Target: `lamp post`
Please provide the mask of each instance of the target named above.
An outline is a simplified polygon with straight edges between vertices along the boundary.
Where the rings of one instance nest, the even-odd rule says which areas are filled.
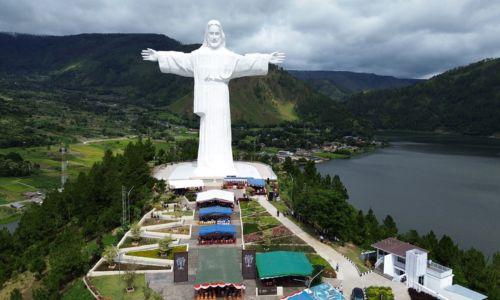
[[[132,188],[128,191],[127,195],[127,199],[128,213],[128,219],[129,225],[131,220],[130,215],[130,199],[129,197],[131,192],[135,187],[136,186],[132,186]]]

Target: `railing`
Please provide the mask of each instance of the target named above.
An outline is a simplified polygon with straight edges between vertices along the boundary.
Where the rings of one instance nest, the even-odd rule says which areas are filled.
[[[446,272],[451,271],[452,269],[436,263],[431,261],[428,261],[428,268],[429,268],[437,272],[443,273]]]

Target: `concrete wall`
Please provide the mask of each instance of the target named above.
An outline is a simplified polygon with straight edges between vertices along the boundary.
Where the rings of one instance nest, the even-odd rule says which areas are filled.
[[[393,277],[398,276],[394,271],[394,264],[395,256],[391,254],[388,254],[384,256],[384,268],[383,272],[388,275]]]

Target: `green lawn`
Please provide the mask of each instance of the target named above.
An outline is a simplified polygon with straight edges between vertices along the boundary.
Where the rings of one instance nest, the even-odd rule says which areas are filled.
[[[5,224],[10,223],[20,218],[22,216],[21,215],[17,210],[7,206],[1,206],[0,209],[0,224]]]
[[[360,272],[365,272],[369,270],[364,264],[364,262],[360,259],[361,253],[361,249],[356,246],[356,245],[349,243],[342,246],[337,244],[333,244],[332,247],[338,252],[344,255],[354,262],[358,268]]]
[[[351,156],[344,154],[335,153],[327,152],[319,152],[314,154],[316,156],[327,159],[343,159],[348,158]]]
[[[87,289],[81,278],[78,278],[69,285],[63,293],[61,299],[64,300],[94,300],[94,298],[90,292]]]
[[[134,281],[134,285],[135,291],[131,293],[127,293],[125,290],[125,283],[122,277],[118,275],[94,277],[90,279],[92,283],[97,289],[101,295],[110,299],[117,300],[123,299],[126,300],[141,300],[145,299],[143,292],[143,288],[146,286],[144,274],[136,274]]]
[[[58,187],[60,183],[61,156],[58,145],[49,147],[44,146],[42,147],[31,147],[27,148],[17,147],[0,149],[0,154],[4,154],[10,152],[18,152],[24,159],[40,165],[40,169],[34,174],[30,176],[21,178],[13,177],[0,177],[0,204],[8,203],[24,199],[22,193],[30,191],[47,190]],[[68,178],[75,178],[81,171],[87,171],[96,162],[101,161],[105,151],[109,149],[115,153],[121,153],[129,142],[136,141],[136,138],[127,138],[119,140],[113,139],[95,142],[70,144],[65,158],[68,162]],[[163,141],[155,140],[154,143],[158,148],[164,148],[168,147],[167,142]]]
[[[161,257],[158,249],[149,250],[137,251],[128,252],[127,255],[134,256],[163,259],[168,259],[172,260],[174,256],[174,253],[187,251],[187,246],[185,245],[181,245],[183,246],[175,246],[172,251],[170,251],[168,255],[165,257]]]

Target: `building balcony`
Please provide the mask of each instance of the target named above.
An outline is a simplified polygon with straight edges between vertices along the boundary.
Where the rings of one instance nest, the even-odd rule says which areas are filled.
[[[444,278],[452,275],[452,269],[441,265],[436,263],[429,260],[427,266],[427,274],[438,278]]]

